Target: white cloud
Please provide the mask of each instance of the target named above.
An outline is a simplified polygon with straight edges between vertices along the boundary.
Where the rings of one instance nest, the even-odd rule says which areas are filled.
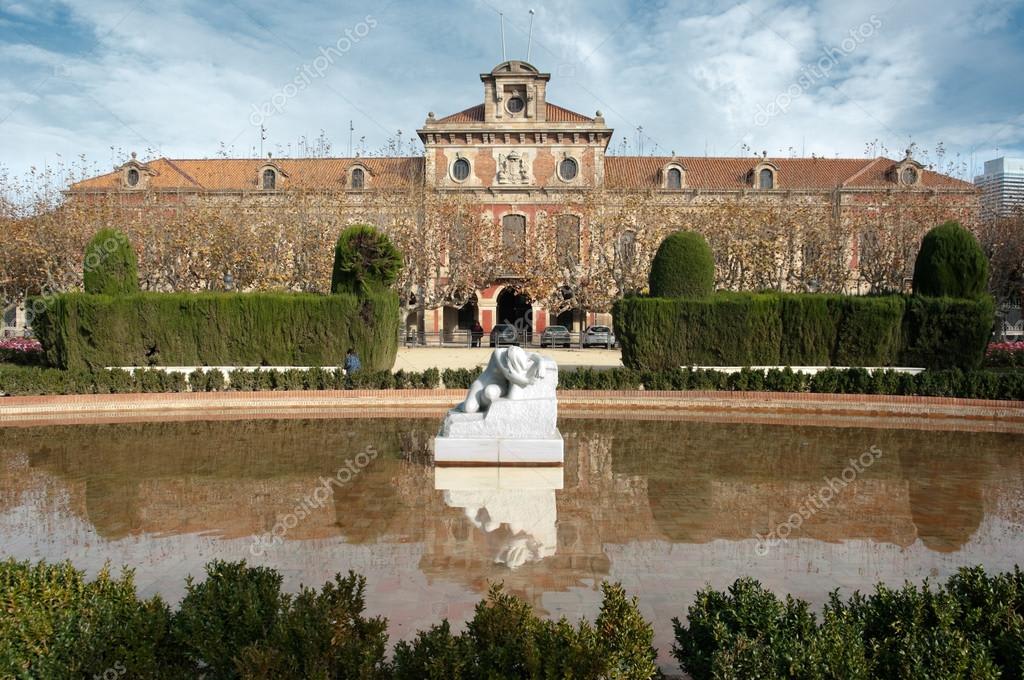
[[[279,5],[233,0],[215,5],[186,0],[156,3],[109,0],[28,3],[0,0],[0,113],[1,162],[17,171],[60,155],[66,158],[84,152],[108,165],[111,145],[122,149],[154,147],[171,156],[210,156],[223,140],[246,154],[260,139],[250,121],[251,111],[293,81],[301,68],[371,13],[378,26],[267,120],[271,149],[326,130],[337,152],[347,152],[349,119],[372,150],[400,128],[408,138],[431,109],[441,116],[481,101],[478,76],[500,60],[497,8],[505,12],[509,57],[525,57],[528,1],[365,5],[354,8],[313,2]],[[876,138],[899,150],[912,138],[928,147],[943,139],[953,153],[1024,147],[1019,117],[1024,93],[1007,85],[1008,74],[1024,69],[1024,42],[1018,32],[1023,0],[910,1],[894,5],[884,1],[791,3],[774,0],[747,0],[723,9],[719,3],[622,4],[606,0],[568,0],[556,6],[537,5],[532,60],[551,73],[550,100],[589,114],[600,108],[621,139],[643,126],[647,152],[738,154],[742,143],[777,154],[792,148],[828,155],[861,156],[865,143]],[[830,47],[835,48],[873,15],[881,22],[876,32],[839,58],[828,79],[817,79],[766,125],[754,125],[756,112],[797,83]],[[89,39],[60,53],[60,42],[19,38],[17,24],[23,20],[50,22],[55,36],[69,20]]]

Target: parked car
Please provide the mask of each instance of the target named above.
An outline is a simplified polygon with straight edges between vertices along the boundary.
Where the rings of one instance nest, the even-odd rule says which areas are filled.
[[[583,336],[582,343],[583,347],[603,346],[610,349],[615,345],[616,341],[615,337],[611,328],[607,326],[590,326],[585,332]]]
[[[554,326],[549,326],[541,333],[540,344],[541,347],[553,347],[557,346],[570,347],[571,343],[571,336],[569,330],[563,326],[556,325]]]
[[[515,327],[510,324],[496,324],[490,333],[490,347],[496,347],[514,345],[519,345],[519,336]]]

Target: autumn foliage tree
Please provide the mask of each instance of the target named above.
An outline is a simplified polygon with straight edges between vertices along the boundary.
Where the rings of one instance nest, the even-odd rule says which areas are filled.
[[[1021,230],[1008,221],[977,224],[968,199],[960,207],[926,192],[893,191],[863,200],[856,196],[838,205],[823,197],[791,193],[720,196],[585,187],[551,196],[549,204],[528,222],[525,242],[517,249],[503,249],[501,217],[476,201],[471,193],[434,191],[413,174],[403,186],[356,193],[297,190],[266,196],[224,195],[193,203],[139,200],[139,193],[62,197],[56,179],[30,178],[14,191],[0,183],[0,218],[4,232],[4,261],[0,271],[0,294],[6,304],[42,293],[82,289],[82,255],[87,242],[99,229],[112,228],[125,234],[137,253],[140,289],[148,291],[220,291],[229,273],[236,289],[329,292],[337,234],[355,224],[369,225],[387,235],[401,255],[402,268],[392,283],[405,313],[465,304],[478,291],[500,280],[511,280],[537,303],[555,314],[571,309],[604,312],[622,295],[648,291],[648,274],[659,243],[673,231],[690,230],[705,236],[714,257],[716,289],[876,292],[908,289],[917,250],[925,231],[952,218],[980,236],[983,250],[992,260],[992,287],[1020,288]],[[566,248],[559,236],[575,236],[577,248]]]

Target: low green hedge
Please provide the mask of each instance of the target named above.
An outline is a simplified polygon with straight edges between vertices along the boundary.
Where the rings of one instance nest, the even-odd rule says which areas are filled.
[[[422,372],[359,371],[348,376],[343,370],[322,368],[248,371],[240,369],[231,371],[226,381],[220,370],[197,370],[187,376],[156,369],[76,371],[23,367],[0,367],[0,393],[23,396],[53,394],[98,394],[150,392],[169,393],[192,391],[269,391],[377,389],[433,389],[440,386],[440,372],[436,369],[428,369]]]
[[[994,302],[990,297],[984,296],[976,300],[908,296],[903,323],[903,350],[901,358],[902,366],[927,366],[975,368],[982,364],[994,323]]]
[[[890,679],[917,678],[979,679],[1020,678],[1024,665],[1024,573],[1019,570],[990,576],[981,567],[962,568],[942,586],[926,583],[920,587],[908,583],[896,590],[880,584],[867,596],[856,592],[845,601],[834,591],[818,619],[807,602],[789,597],[782,600],[752,579],[738,579],[725,592],[707,588],[699,592],[689,610],[686,624],[674,618],[676,642],[672,650],[681,667],[695,680],[722,678]]]
[[[993,308],[991,299],[969,300],[899,296],[851,296],[806,294],[721,292],[707,299],[625,297],[613,306],[615,333],[622,347],[623,364],[636,369],[664,369],[682,366],[804,365],[809,366],[912,366],[972,369],[980,365],[992,324]]]
[[[451,389],[468,389],[471,385],[482,372],[481,368],[478,367],[470,369],[463,368],[457,369],[444,369],[441,374],[441,378],[446,388]]]
[[[392,291],[360,297],[349,294],[324,295],[277,293],[142,293],[117,297],[79,293],[62,294],[49,300],[34,320],[34,329],[43,346],[50,366],[74,370],[100,368],[109,366],[342,365],[348,348],[355,348],[367,370],[389,370],[395,361],[400,316],[397,296]]]
[[[601,369],[585,368],[559,371],[559,388],[581,390],[752,391],[934,396],[1024,401],[1024,370],[937,370],[912,374],[889,369],[827,368],[813,375],[795,372],[790,367],[768,370],[744,368],[734,373],[705,369],[684,368],[661,371],[641,371],[625,368]],[[442,385],[449,389],[467,389],[480,373],[480,369],[428,369],[422,372],[359,371],[350,376],[339,370],[318,368],[277,370],[232,370],[226,381],[219,370],[197,370],[187,376],[155,369],[75,371],[29,367],[0,367],[0,393],[22,396],[52,394],[90,394],[203,391],[275,391],[377,389],[436,389]]]
[[[559,388],[567,389],[695,391],[803,392],[830,394],[862,394],[948,397],[1005,400],[1024,400],[1024,371],[962,371],[958,369],[927,371],[914,374],[887,369],[867,370],[863,368],[838,369],[828,368],[811,375],[787,368],[762,370],[746,368],[730,373],[708,369],[685,368],[661,371],[641,371],[625,368],[598,370],[588,368],[559,372]]]

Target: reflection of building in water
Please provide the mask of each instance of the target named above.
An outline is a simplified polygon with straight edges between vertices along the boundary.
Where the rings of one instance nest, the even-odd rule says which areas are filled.
[[[1013,435],[957,432],[937,433],[925,431],[655,421],[614,436],[616,471],[642,475],[648,480],[650,506],[658,529],[673,543],[703,543],[718,539],[741,540],[766,534],[788,520],[814,497],[822,498],[822,488],[850,466],[850,460],[875,445],[882,453],[878,460],[844,484],[825,507],[816,507],[788,537],[836,542],[860,538],[907,547],[919,539],[930,549],[947,553],[963,546],[977,529],[985,512],[979,480],[993,474]],[[971,463],[963,458],[970,451]]]
[[[449,507],[462,509],[466,517],[477,530],[484,532],[494,552],[494,562],[515,570],[529,562],[536,562],[554,554],[557,542],[557,516],[555,490],[563,487],[561,468],[509,468],[488,467],[484,468],[435,468],[435,488],[443,491],[444,503]]]
[[[329,499],[287,531],[284,553],[315,567],[332,544],[353,546],[367,559],[400,559],[433,585],[457,584],[481,594],[493,580],[540,607],[544,594],[592,587],[616,571],[611,561],[643,544],[670,553],[685,544],[690,554],[713,554],[716,540],[739,547],[783,521],[822,486],[824,477],[840,475],[850,456],[876,444],[884,455],[790,536],[832,543],[861,541],[904,549],[918,541],[931,552],[955,552],[968,543],[988,516],[1021,526],[1024,467],[1013,435],[661,421],[657,422],[566,420],[564,488],[545,487],[501,497],[467,484],[436,490],[434,471],[413,454],[434,432],[436,421],[422,423],[422,437],[407,434],[418,425],[409,421],[304,421],[248,423],[226,422],[0,430],[0,514],[9,519],[27,506],[50,512],[52,534],[60,533],[61,517],[82,517],[106,540],[177,534],[240,537],[263,533],[371,442],[382,453],[343,486],[331,488]],[[41,527],[26,527],[22,532],[36,553],[11,553],[21,559],[38,557],[47,532]],[[810,543],[792,542],[785,549],[798,558]],[[350,565],[340,562],[330,568],[343,571]]]

